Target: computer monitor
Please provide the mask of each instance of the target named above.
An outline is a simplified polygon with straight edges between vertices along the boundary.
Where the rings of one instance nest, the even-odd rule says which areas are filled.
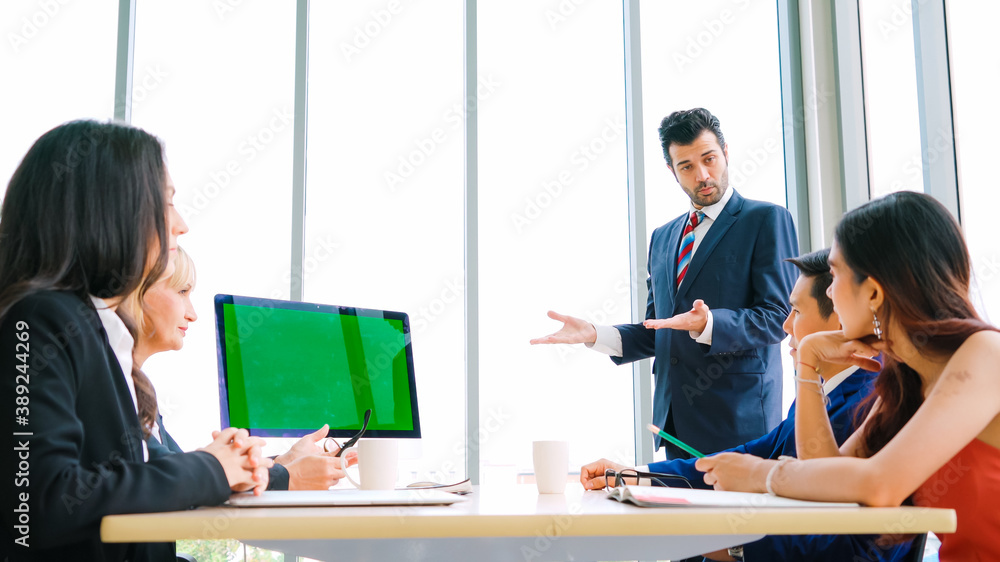
[[[220,294],[215,297],[221,421],[223,427],[247,428],[251,435],[267,437],[302,437],[328,423],[330,437],[350,437],[360,430],[367,408],[373,411],[364,437],[419,438],[420,432],[409,320],[406,313]]]

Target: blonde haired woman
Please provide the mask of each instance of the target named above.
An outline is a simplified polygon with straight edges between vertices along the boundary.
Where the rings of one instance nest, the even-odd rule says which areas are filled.
[[[134,320],[138,330],[134,355],[134,367],[139,370],[150,356],[163,351],[181,350],[188,326],[198,318],[190,298],[196,283],[196,273],[193,261],[182,248],[178,248],[174,273],[160,280],[152,286],[142,299],[134,292],[124,305]],[[275,465],[269,469],[268,489],[325,489],[337,484],[344,474],[340,458],[335,457],[336,452],[324,452],[316,444],[328,434],[328,426],[324,427],[300,439],[289,451],[275,458]],[[147,441],[151,456],[167,455],[183,451],[163,427],[162,417],[158,415]],[[356,462],[356,452],[352,451],[344,455],[349,465]]]

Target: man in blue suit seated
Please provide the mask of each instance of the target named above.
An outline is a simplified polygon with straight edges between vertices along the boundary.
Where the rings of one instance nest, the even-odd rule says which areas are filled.
[[[646,323],[596,327],[583,320],[550,312],[548,316],[565,323],[559,331],[530,343],[583,343],[610,356],[617,365],[655,356],[653,367],[655,382],[652,422],[698,450],[708,453],[727,449],[767,433],[781,421],[781,324],[788,313],[787,300],[795,278],[795,268],[783,261],[799,253],[790,212],[781,206],[744,198],[729,186],[728,151],[718,119],[703,108],[674,112],[660,123],[660,140],[666,163],[692,204],[687,212],[655,230],[651,238],[648,265]],[[667,458],[688,458],[687,453],[665,442]]]
[[[746,561],[823,561],[900,560],[909,552],[909,543],[883,546],[876,542],[878,537],[870,535],[818,535],[814,536],[771,536],[743,546],[743,556]],[[790,260],[801,272],[790,296],[791,311],[782,327],[790,336],[791,354],[795,356],[797,343],[811,333],[840,329],[839,319],[826,292],[832,280],[827,262],[829,250],[821,250]],[[820,368],[826,373],[836,373],[822,386],[828,400],[827,410],[837,443],[841,445],[854,430],[859,419],[858,407],[871,392],[876,374],[852,366],[827,364]],[[796,406],[793,402],[785,420],[767,435],[731,449],[731,452],[749,453],[764,458],[775,459],[782,455],[796,456],[796,443],[794,422]],[[649,464],[648,472],[684,476],[695,488],[712,489],[703,482],[703,474],[694,467],[695,459],[684,459]],[[615,483],[605,481],[605,470],[621,471],[629,468],[602,458],[581,468],[581,483],[589,490],[599,489]],[[705,555],[712,560],[736,560],[726,550]],[[636,484],[636,478],[627,478],[627,483]],[[676,482],[665,479],[672,486]]]

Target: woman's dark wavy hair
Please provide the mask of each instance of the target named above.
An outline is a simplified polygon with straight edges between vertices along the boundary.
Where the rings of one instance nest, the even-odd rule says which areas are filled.
[[[958,224],[944,206],[931,197],[920,193],[902,191],[874,200],[846,214],[836,228],[835,238],[841,253],[859,283],[870,276],[884,288],[884,301],[877,314],[887,341],[896,336],[889,327],[891,321],[902,327],[910,341],[921,354],[931,358],[949,357],[974,333],[995,328],[981,319],[970,300],[971,267],[969,254]],[[886,445],[914,414],[923,401],[923,385],[920,376],[910,367],[884,353],[884,366],[875,383],[875,391],[859,409],[863,411],[872,405],[877,396],[882,402],[879,411],[868,420],[862,435],[862,443],[868,456],[873,455]]]
[[[165,270],[168,262],[168,239],[165,215],[165,168],[162,144],[154,135],[125,124],[82,120],[63,124],[42,135],[28,151],[10,180],[0,212],[0,322],[12,306],[27,296],[40,291],[56,290],[73,292],[90,306],[89,294],[105,299],[124,296],[138,290],[142,295]],[[141,423],[147,432],[156,416],[155,390],[140,370],[138,378],[133,371]],[[135,334],[132,322],[125,316],[125,324]],[[150,252],[156,252],[156,261],[149,265]]]

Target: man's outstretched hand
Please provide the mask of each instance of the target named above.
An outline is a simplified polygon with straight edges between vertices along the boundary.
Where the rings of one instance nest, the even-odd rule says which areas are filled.
[[[592,324],[584,320],[569,316],[562,315],[550,310],[547,315],[553,319],[564,323],[562,328],[556,332],[546,336],[530,340],[530,344],[565,344],[588,343],[595,343],[597,338],[597,334],[596,330]]]
[[[658,319],[644,320],[643,325],[648,329],[670,329],[683,330],[700,334],[705,330],[707,323],[709,307],[700,299],[694,301],[692,309],[690,311],[676,315],[668,319]]]

